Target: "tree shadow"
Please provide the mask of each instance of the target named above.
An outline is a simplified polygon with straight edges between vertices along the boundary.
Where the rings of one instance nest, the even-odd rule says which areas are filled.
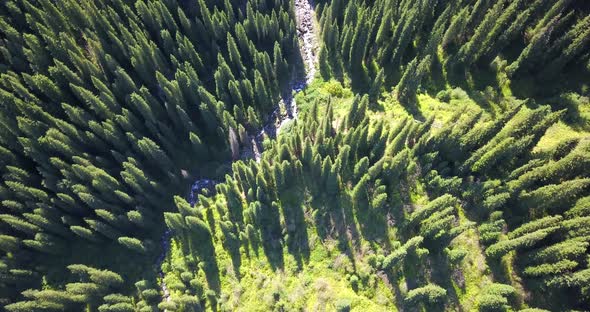
[[[420,311],[422,304],[412,304],[406,303],[404,293],[408,290],[414,289],[426,285],[427,281],[426,277],[423,273],[425,272],[424,267],[420,260],[410,252],[402,262],[395,265],[386,271],[382,271],[386,277],[393,295],[396,299],[395,301],[397,309],[400,311]],[[406,291],[402,291],[399,284],[405,280],[405,287]]]
[[[261,203],[259,215],[260,221],[259,219],[260,225],[259,229],[263,251],[273,270],[284,268],[284,262],[282,238],[282,234],[280,222],[279,206],[274,202],[271,204]]]
[[[580,107],[584,105],[589,106],[590,102],[587,97],[579,97],[573,94],[567,94],[560,96],[554,97],[548,100],[555,110],[566,109],[566,112],[563,118],[563,121],[572,127],[575,131],[590,131],[590,116],[586,116],[581,113]]]
[[[487,259],[487,263],[493,276],[495,281],[501,283],[507,284],[511,284],[510,275],[510,273],[508,269],[501,259]]]
[[[351,205],[350,200],[347,200],[347,196],[338,196],[337,198],[329,197],[325,200],[329,218],[338,240],[338,249],[348,257],[353,267],[353,271],[356,271],[356,267],[354,255],[354,243],[358,241],[358,231],[356,230],[356,226],[353,219],[348,219],[352,217],[350,213],[351,209]],[[346,211],[350,211],[347,215]]]
[[[313,210],[314,223],[318,236],[323,243],[330,236],[332,231],[331,229],[330,218],[323,203],[319,203],[319,200],[313,199],[311,206]]]
[[[369,90],[371,77],[369,77],[369,72],[368,74],[367,69],[364,64],[360,63],[356,63],[355,61],[351,61],[354,62],[350,67],[350,76],[355,78],[351,80],[351,89],[356,93],[362,94],[367,92]]]
[[[355,259],[352,247],[355,241],[359,241],[359,233],[355,224],[350,201],[346,196],[336,195],[331,196],[325,195],[313,197],[311,206],[314,211],[315,219],[315,228],[319,237],[321,242],[323,243],[330,239],[337,239],[338,245],[338,250],[346,255],[349,259],[353,266],[353,270],[356,271]]]
[[[361,205],[365,209],[355,211],[356,218],[362,237],[368,241],[375,242],[387,249],[392,249],[388,235],[388,230],[389,226],[387,217],[387,213],[382,210],[373,209],[373,208],[367,199],[366,202]]]
[[[213,212],[213,208],[211,207],[207,207],[206,209],[206,213],[205,213],[207,220],[207,222],[212,233],[215,233],[216,231],[216,225],[215,218]]]
[[[411,115],[414,119],[421,121],[425,121],[426,119],[419,107],[418,104],[418,99],[415,93],[408,98],[406,99],[399,99],[401,105],[407,113]]]
[[[479,107],[488,112],[493,113],[493,108],[490,100],[482,91],[489,87],[497,94],[501,94],[500,89],[500,84],[496,78],[495,73],[489,70],[474,69],[472,72],[464,69],[452,69],[447,74],[447,79],[449,84],[454,87],[458,87],[465,91],[471,100],[473,100]]]
[[[512,91],[516,97],[523,98],[532,98],[539,102],[546,102],[552,106],[556,103],[552,102],[561,95],[575,92],[582,95],[588,96],[588,76],[590,72],[586,66],[572,62],[553,75],[544,75],[543,70],[537,71],[529,71],[518,74],[511,78]]]
[[[225,250],[227,250],[230,256],[232,263],[234,273],[238,280],[241,278],[240,273],[241,260],[240,245],[240,241],[233,227],[231,229],[227,229],[222,226],[222,230],[224,238],[222,244]]]
[[[298,268],[303,268],[303,263],[309,261],[310,251],[309,242],[307,232],[307,226],[305,221],[305,217],[303,209],[304,199],[304,193],[296,187],[292,187],[289,189],[285,190],[279,194],[281,201],[281,205],[284,221],[288,235],[287,244],[288,250],[294,257],[297,262]]]
[[[435,58],[433,61],[431,68],[430,75],[424,78],[429,78],[426,84],[423,83],[423,86],[426,85],[426,91],[431,97],[435,97],[439,91],[446,89],[446,81],[444,75],[443,69],[443,65]]]
[[[322,52],[328,54],[323,56],[320,54],[319,67],[321,76],[325,80],[334,79],[343,82],[344,80],[344,70],[339,58],[336,56],[334,51],[331,52],[326,49],[323,49]]]
[[[288,64],[292,64],[292,68],[289,69],[292,74],[291,81],[298,81],[305,80],[306,74],[304,62],[301,53],[301,49],[300,45],[299,40],[294,40],[292,42],[297,44],[293,49],[286,50],[289,52],[284,56],[287,61],[288,59]],[[288,41],[288,36],[284,38]],[[285,44],[289,44],[287,41]],[[297,36],[296,32],[294,35]]]
[[[407,287],[408,289],[412,289],[424,286],[428,283],[427,275],[426,274],[428,267],[423,264],[421,259],[416,256],[414,252],[409,252],[403,261],[402,267],[401,269],[406,279]]]
[[[266,229],[261,229],[262,244],[263,250],[267,259],[273,270],[277,270],[278,269],[283,270],[284,266],[283,246],[279,235],[281,234],[277,235]]]
[[[458,295],[455,289],[455,283],[453,280],[453,276],[454,270],[448,260],[447,256],[442,252],[437,252],[435,255],[430,257],[431,261],[431,280],[436,284],[447,290],[447,301],[453,302],[455,311],[464,312],[463,308],[460,304]],[[464,290],[464,285],[458,285]]]
[[[402,291],[399,285],[400,279],[404,276],[401,276],[399,272],[394,271],[390,272],[379,271],[378,275],[390,288],[392,292],[395,299],[395,304],[398,311],[404,311],[404,296]]]
[[[433,279],[432,269],[437,265],[432,263],[432,257],[429,256],[425,263],[415,252],[409,252],[403,262],[401,273],[405,278],[408,291],[409,290],[425,286],[429,283],[429,279]],[[441,303],[427,303],[429,302],[414,303],[402,302],[402,310],[407,311],[429,311],[441,312],[446,310],[446,306]],[[440,284],[438,285],[446,289],[447,289],[447,296],[450,289]],[[438,284],[438,281],[433,280],[434,283]]]
[[[542,279],[523,279],[525,289],[527,289],[529,297],[528,302],[534,302],[534,307],[539,308],[543,308],[552,311],[558,311],[562,309],[566,306],[572,306],[582,311],[587,308],[580,305],[577,307],[571,303],[580,302],[580,293],[572,288],[564,287],[566,288],[554,288],[549,291],[548,292],[545,284]]]
[[[187,246],[190,246],[188,253],[183,249],[183,254],[189,254],[196,255],[200,262],[199,267],[204,271],[209,288],[219,295],[221,288],[219,267],[218,267],[215,249],[210,232],[203,231],[197,234],[194,230],[186,236],[189,240]]]

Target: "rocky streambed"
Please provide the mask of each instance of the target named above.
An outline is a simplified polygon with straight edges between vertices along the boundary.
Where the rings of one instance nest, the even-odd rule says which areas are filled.
[[[306,71],[305,84],[310,83],[313,79],[315,77],[318,60],[318,52],[319,52],[315,26],[316,20],[314,5],[312,0],[295,0],[294,4],[297,26],[297,34],[300,40],[300,49],[301,55]]]

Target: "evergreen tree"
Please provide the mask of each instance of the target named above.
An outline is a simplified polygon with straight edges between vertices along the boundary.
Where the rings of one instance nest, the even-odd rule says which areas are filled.
[[[147,250],[143,243],[139,240],[135,238],[129,237],[119,237],[118,239],[119,243],[128,248],[134,251],[141,253],[146,253]]]

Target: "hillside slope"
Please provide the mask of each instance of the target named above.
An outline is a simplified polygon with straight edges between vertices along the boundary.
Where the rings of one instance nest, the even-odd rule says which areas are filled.
[[[7,0],[0,3],[0,304],[5,311],[579,311],[590,309],[590,3],[577,0],[391,0],[249,0],[245,1],[213,0]]]

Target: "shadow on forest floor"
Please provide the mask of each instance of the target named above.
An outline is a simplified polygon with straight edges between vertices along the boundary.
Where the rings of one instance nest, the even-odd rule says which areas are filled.
[[[310,252],[309,241],[307,233],[307,226],[305,220],[304,206],[305,204],[305,194],[294,186],[289,190],[283,192],[279,195],[281,199],[281,205],[284,221],[288,235],[287,244],[288,252],[296,259],[299,270],[303,267],[303,263],[309,261]]]

